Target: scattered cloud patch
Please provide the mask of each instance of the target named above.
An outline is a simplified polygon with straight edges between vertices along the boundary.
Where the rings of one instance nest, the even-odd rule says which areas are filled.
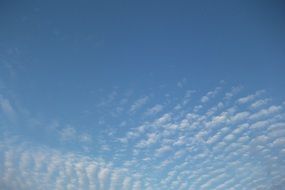
[[[71,142],[86,143],[90,143],[92,142],[92,138],[90,134],[82,132],[77,131],[74,127],[67,126],[69,127],[64,128],[59,131],[60,140],[63,142]]]
[[[1,148],[1,163],[3,164],[0,168],[1,175],[0,182],[1,188],[6,189],[28,190],[31,189],[57,189],[59,190],[68,189],[123,189],[130,190],[135,188],[134,184],[137,179],[127,170],[123,168],[117,168],[111,167],[108,163],[85,156],[71,153],[62,153],[52,149],[36,147],[33,145],[25,146],[27,145],[18,146],[2,141],[0,142]]]
[[[221,89],[221,87],[216,87],[213,91],[209,91],[206,95],[201,98],[201,102],[204,103],[208,102],[210,99],[211,98],[215,97]]]
[[[147,115],[154,115],[162,111],[163,110],[163,106],[159,104],[158,104],[154,106],[153,107],[148,109],[145,113]]]
[[[258,91],[254,94],[253,94],[240,98],[237,100],[239,104],[244,104],[249,102],[253,100],[260,95],[266,91],[262,90],[259,90],[261,91]]]
[[[9,100],[5,98],[0,94],[0,108],[3,112],[10,120],[14,120],[16,116],[16,113],[12,105]]]
[[[186,92],[179,98],[168,97],[152,107],[145,106],[149,100],[148,95],[137,100],[129,107],[126,103],[122,104],[127,116],[140,110],[141,115],[138,114],[138,121],[117,118],[112,124],[113,128],[107,128],[98,140],[91,134],[69,125],[54,127],[60,142],[64,145],[82,144],[88,148],[93,145],[98,147],[92,149],[92,154],[71,152],[62,152],[46,147],[40,147],[33,144],[28,146],[17,143],[8,144],[5,140],[0,141],[0,159],[3,163],[0,167],[0,172],[4,175],[0,179],[0,185],[6,189],[17,189],[22,190],[31,189],[89,189],[110,190],[123,189],[130,190],[183,189],[246,189],[259,188],[268,189],[269,185],[263,181],[276,185],[284,177],[285,139],[285,132],[284,127],[285,117],[283,105],[271,105],[267,98],[260,99],[260,91],[244,97],[239,96],[240,89],[231,88],[224,96],[218,97],[217,93],[221,91],[220,87],[205,94],[205,101],[201,102],[204,97],[192,98],[198,100],[198,104],[186,102],[195,94]],[[106,115],[101,126],[106,126],[110,123]],[[211,105],[203,104],[211,100]],[[181,109],[175,109],[179,103]],[[115,126],[121,130],[114,130]],[[144,117],[149,114],[153,117]],[[24,180],[24,184],[19,182]]]
[[[253,109],[256,109],[262,106],[267,104],[270,100],[271,99],[266,98],[268,99],[264,99],[258,100],[252,103],[250,107]]]
[[[137,111],[139,109],[146,104],[149,99],[149,98],[150,97],[147,96],[143,97],[137,100],[131,105],[130,112],[133,113]]]

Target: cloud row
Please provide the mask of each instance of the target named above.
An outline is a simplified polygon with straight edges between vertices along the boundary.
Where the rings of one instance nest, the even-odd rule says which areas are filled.
[[[157,175],[163,176],[158,183],[158,187],[165,189],[253,189],[267,189],[285,176],[284,170],[285,132],[285,118],[283,105],[269,105],[269,99],[261,97],[265,91],[258,91],[253,94],[242,97],[237,97],[242,88],[234,87],[232,91],[224,93],[224,96],[220,96],[221,101],[217,101],[216,105],[208,107],[205,105],[211,98],[215,98],[221,90],[219,86],[213,91],[211,91],[201,98],[201,105],[196,105],[193,109],[187,112],[178,111],[174,108],[166,113],[163,113],[154,120],[146,121],[141,125],[127,132],[125,137],[120,137],[117,141],[127,146],[126,150],[132,150],[132,156],[125,162],[125,166],[131,166],[137,170],[142,171],[149,167],[152,172],[145,172],[150,177]],[[202,109],[194,110],[198,106]]]
[[[67,190],[79,189],[102,190],[108,189],[109,190],[122,189],[129,190],[133,189],[137,190],[146,189],[141,179],[140,175],[133,173],[126,168],[116,168],[110,164],[105,163],[103,160],[93,158],[74,153],[63,153],[49,148],[39,147],[35,145],[26,143],[26,144],[11,143],[8,139],[0,142],[1,151],[0,184],[1,188],[8,190],[48,189]]]
[[[169,98],[160,104],[156,102],[152,105],[151,96],[140,96],[129,105],[125,100],[117,100],[122,113],[124,109],[128,117],[138,117],[138,122],[132,122],[132,127],[128,127],[128,120],[123,120],[117,123],[125,123],[119,128],[113,127],[114,131],[107,131],[102,138],[106,140],[100,145],[102,152],[113,159],[108,160],[101,158],[99,152],[90,153],[86,156],[75,152],[71,153],[35,146],[34,144],[10,143],[4,140],[0,142],[1,150],[1,186],[7,189],[90,189],[101,190],[132,189],[137,190],[144,189],[148,190],[169,189],[189,190],[204,189],[218,190],[227,189],[257,189],[261,190],[278,189],[285,176],[285,121],[284,104],[273,103],[270,98],[264,97],[266,92],[262,90],[247,95],[243,94],[242,87],[233,87],[227,92],[222,86],[218,86],[201,97],[195,98],[196,91],[190,90],[186,91],[181,99]],[[98,142],[93,136],[76,128],[68,127],[56,129],[61,142],[71,141],[91,145]],[[13,108],[8,100],[0,96],[0,105],[4,113],[10,113]],[[116,101],[117,92],[110,96],[112,102]],[[124,129],[117,134],[116,130]]]

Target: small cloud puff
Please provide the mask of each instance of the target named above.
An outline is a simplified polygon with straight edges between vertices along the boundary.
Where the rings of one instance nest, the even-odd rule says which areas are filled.
[[[7,116],[9,120],[14,121],[15,117],[16,117],[16,113],[10,101],[9,100],[5,98],[0,94],[0,111],[1,109],[6,116]]]
[[[87,133],[78,132],[74,127],[69,126],[59,131],[60,140],[64,142],[74,142],[87,143],[91,143],[92,141],[92,136]]]
[[[137,100],[131,105],[130,112],[133,113],[135,112],[144,105],[146,104],[149,99],[149,98],[150,97],[147,96],[143,97]]]
[[[158,104],[154,106],[153,107],[148,109],[145,113],[145,115],[154,115],[162,111],[163,110],[163,106],[159,104]]]

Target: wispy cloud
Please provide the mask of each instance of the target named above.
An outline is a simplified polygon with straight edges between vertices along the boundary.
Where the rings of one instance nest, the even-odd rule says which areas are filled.
[[[256,109],[267,104],[270,100],[271,99],[267,98],[265,99],[261,99],[256,101],[252,103],[250,107],[253,109]]]
[[[67,126],[59,131],[59,136],[61,141],[64,142],[70,142],[75,141],[73,142],[87,143],[91,143],[92,141],[92,137],[87,133],[77,131],[76,128],[69,126]]]
[[[261,94],[265,92],[264,90],[259,90],[261,91],[258,91],[254,94],[253,94],[240,98],[237,100],[239,104],[244,104],[253,100]]]
[[[145,96],[137,100],[132,104],[130,108],[130,112],[133,113],[137,111],[139,109],[146,104],[149,99],[149,97],[147,96]]]
[[[163,109],[163,105],[158,104],[148,109],[145,113],[147,115],[154,115],[162,111]]]
[[[16,115],[16,113],[12,105],[9,100],[5,98],[0,94],[0,108],[7,117],[12,121],[15,119]]]
[[[204,103],[208,102],[210,99],[211,98],[215,97],[221,89],[221,87],[216,87],[213,91],[209,91],[206,95],[201,98],[201,102]]]

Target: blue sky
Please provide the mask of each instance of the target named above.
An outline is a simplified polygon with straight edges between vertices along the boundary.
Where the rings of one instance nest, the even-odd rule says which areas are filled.
[[[7,1],[0,4],[0,188],[7,190],[48,189],[133,190],[193,190],[253,189],[260,190],[281,190],[285,183],[285,89],[285,49],[284,2],[238,1],[128,1],[31,1],[27,2]]]

